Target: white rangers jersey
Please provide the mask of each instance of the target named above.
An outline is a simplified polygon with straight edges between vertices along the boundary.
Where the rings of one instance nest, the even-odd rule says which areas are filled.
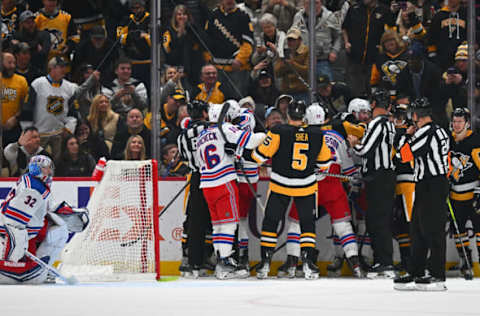
[[[257,183],[259,179],[258,166],[256,163],[248,161],[242,161],[243,170],[238,164],[236,170],[238,178],[238,182],[243,183],[247,183],[246,177],[248,177],[250,183]],[[239,123],[235,124],[245,131],[247,129],[253,132],[255,125],[255,118],[253,113],[250,109],[242,108],[240,113],[238,117]]]
[[[237,179],[236,171],[234,165],[234,161],[233,157],[225,152],[226,143],[217,125],[215,125],[203,130],[197,138],[197,146],[196,153],[200,166],[200,170],[201,176],[200,181],[200,188],[213,187],[218,186]],[[252,132],[248,129],[243,130],[229,123],[223,123],[222,128],[226,138],[229,143],[236,144],[235,155],[240,157],[251,138]]]
[[[334,130],[325,130],[324,133],[325,141],[330,150],[331,150],[333,163],[330,168],[335,167],[335,165],[339,166],[341,174],[351,176],[355,174],[359,171],[357,167],[349,150],[349,148],[345,139],[342,135]],[[317,180],[322,180],[326,177],[323,175],[317,175]]]
[[[73,135],[76,125],[76,118],[67,116],[69,109],[69,101],[74,94],[77,88],[77,85],[66,80],[64,80],[59,84],[52,83],[48,76],[43,76],[34,80],[31,85],[35,97],[34,124],[38,129],[41,135],[50,135],[59,134],[66,127]]]
[[[4,237],[9,235],[8,231],[8,227],[13,227],[21,230],[26,229],[29,239],[35,238],[44,225],[44,219],[49,206],[50,194],[50,189],[40,180],[28,174],[25,174],[19,178],[15,187],[11,189],[6,199],[2,204],[1,208],[0,223],[0,236]],[[9,248],[13,251],[15,245],[11,244]],[[9,243],[16,243],[10,237]]]

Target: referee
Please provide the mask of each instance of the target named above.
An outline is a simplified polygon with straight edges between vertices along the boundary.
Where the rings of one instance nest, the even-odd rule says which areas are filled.
[[[366,214],[366,220],[367,230],[371,238],[374,255],[374,264],[368,272],[368,277],[382,276],[394,278],[392,230],[391,225],[393,209],[395,182],[394,164],[392,160],[392,154],[394,138],[396,132],[394,124],[389,121],[390,98],[388,92],[384,90],[378,90],[372,97],[373,119],[368,125],[364,135],[360,142],[357,137],[349,134],[348,139],[356,155],[362,158],[362,174],[366,183],[366,193],[368,210]]]
[[[447,206],[446,201],[449,191],[449,185],[447,177],[448,169],[448,155],[450,148],[450,141],[449,136],[445,130],[431,121],[432,109],[427,99],[423,98],[415,100],[412,104],[413,110],[412,119],[416,127],[412,126],[407,129],[407,135],[403,136],[399,145],[401,158],[403,162],[414,160],[415,168],[415,177],[417,181],[415,192],[415,200],[411,227],[412,249],[412,264],[408,269],[409,273],[402,277],[395,279],[394,288],[402,290],[413,289],[429,291],[443,291],[447,289],[445,285],[445,271],[446,251],[445,224],[447,220]],[[427,263],[427,254],[430,249],[430,257],[428,267],[431,275],[425,275],[425,270]]]
[[[187,161],[192,172],[190,180],[190,193],[187,208],[187,215],[186,224],[188,240],[187,242],[189,271],[184,272],[192,272],[194,277],[198,276],[199,271],[204,262],[204,252],[205,234],[211,224],[210,215],[207,203],[200,188],[200,181],[199,164],[195,156],[197,136],[209,126],[206,121],[208,117],[208,104],[203,101],[195,100],[187,104],[187,110],[192,120],[186,129],[183,129],[178,138],[178,145],[179,151],[183,159]]]

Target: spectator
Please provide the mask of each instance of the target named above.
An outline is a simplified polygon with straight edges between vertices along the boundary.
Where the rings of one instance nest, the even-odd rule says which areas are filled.
[[[208,56],[207,61],[212,62],[218,69],[222,69],[227,73],[221,72],[219,81],[231,87],[232,83],[225,77],[227,74],[234,84],[230,89],[238,95],[234,99],[239,99],[246,93],[248,86],[248,72],[251,68],[250,64],[250,60],[253,50],[253,27],[247,14],[237,8],[236,0],[221,0],[219,7],[215,8],[211,14],[210,18],[205,27],[209,40],[209,45],[210,51],[215,53],[215,56]]]
[[[432,110],[434,121],[441,126],[448,126],[448,120],[445,111],[445,105],[439,102],[439,93],[441,78],[441,73],[439,68],[434,64],[424,58],[425,52],[424,46],[419,41],[413,41],[407,52],[407,57],[408,65],[402,70],[398,76],[398,93],[409,96],[411,100],[426,97],[432,105]]]
[[[78,28],[80,35],[79,42],[82,43],[88,40],[91,32],[95,26],[101,26],[105,25],[105,20],[102,12],[107,4],[104,2],[112,2],[111,1],[62,1],[62,7],[65,11],[70,13],[72,17],[74,23]]]
[[[132,0],[130,3],[130,7],[132,14],[129,15],[127,20],[122,24],[125,26],[117,28],[117,34],[119,35],[123,50],[125,54],[132,62],[132,73],[135,78],[137,78],[145,84],[148,90],[150,89],[151,46],[151,42],[149,30],[150,28],[150,13],[146,10],[145,1],[141,0]]]
[[[23,5],[18,5],[16,0],[1,0],[1,8],[0,13],[2,21],[7,27],[8,31],[7,37],[10,37],[18,28],[18,19],[21,14],[25,9]]]
[[[269,106],[273,105],[280,94],[277,88],[275,87],[272,76],[270,73],[265,70],[261,70],[258,76],[252,83],[249,90],[249,96],[250,94],[257,104],[262,105]]]
[[[171,66],[167,66],[165,70],[163,82],[166,84],[167,82],[171,80],[174,84],[176,89],[181,89],[185,91],[186,93],[191,90],[191,86],[189,82],[187,82],[187,78],[184,76],[182,67]],[[165,86],[161,88],[163,89]]]
[[[177,5],[174,10],[170,25],[167,26],[166,30],[163,34],[163,42],[162,47],[166,57],[165,62],[169,65],[179,67],[183,67],[183,73],[187,78],[190,84],[194,85],[198,83],[198,76],[200,72],[200,68],[202,63],[200,46],[196,37],[190,28],[196,28],[191,15],[187,8],[183,5]],[[197,34],[200,30],[196,30]]]
[[[401,9],[397,19],[398,32],[401,37],[411,40],[423,40],[427,33],[426,29],[423,26],[421,18],[424,16],[417,16],[417,7],[411,2],[407,1],[404,8]],[[423,10],[418,10],[418,12],[423,14]]]
[[[102,83],[110,82],[114,79],[111,74],[113,70],[114,62],[119,58],[119,51],[115,47],[114,42],[107,38],[106,32],[103,26],[98,25],[93,27],[89,30],[89,36],[81,43],[76,51],[72,62],[73,68],[73,73],[75,74],[80,70],[81,66],[87,64],[92,65],[94,69],[100,71],[103,75],[101,79]],[[104,62],[101,65],[100,62]]]
[[[286,46],[286,35],[283,31],[277,30],[277,19],[271,14],[267,13],[262,16],[259,22],[261,26],[262,30],[256,42],[257,47],[252,57],[252,62],[255,66],[254,71],[254,78],[260,70],[267,68],[270,73],[273,73],[273,67],[272,63],[278,58],[284,58],[284,49]]]
[[[281,112],[275,107],[269,107],[266,112],[265,115],[265,126],[266,130],[270,130],[276,125],[285,123],[285,120],[284,120]]]
[[[400,38],[397,32],[393,31],[386,31],[382,36],[380,43],[381,44],[380,53],[372,66],[370,82],[370,85],[372,89],[379,87],[389,91],[392,97],[396,95],[398,76],[399,74],[407,65],[406,47],[404,42]]]
[[[190,171],[188,165],[184,161],[180,160],[180,157],[177,145],[175,144],[168,144],[162,148],[162,162],[159,173],[161,177],[184,177]]]
[[[116,79],[106,86],[112,91],[113,95],[108,95],[114,111],[122,115],[124,115],[133,108],[137,108],[141,110],[145,109],[147,105],[147,92],[145,84],[136,79],[131,77],[132,71],[132,64],[130,60],[125,58],[120,58],[117,62],[115,68]]]
[[[341,44],[340,27],[337,22],[336,18],[332,12],[323,6],[323,0],[315,0],[315,10],[316,14],[315,21],[315,34],[316,68],[317,74],[326,74],[331,81],[333,78],[332,72],[330,64],[335,62],[341,48]],[[310,47],[309,38],[308,18],[309,12],[310,0],[306,0],[303,9],[296,13],[292,26],[301,30],[303,42],[308,44]]]
[[[41,137],[41,146],[45,148],[50,145],[50,151],[55,160],[60,156],[62,140],[66,134],[74,132],[76,125],[76,119],[71,114],[70,102],[74,100],[74,96],[77,86],[64,78],[65,74],[66,62],[60,57],[53,57],[48,64],[48,75],[36,79],[32,82],[29,101],[29,107],[33,112],[33,124],[37,127]]]
[[[117,131],[115,135],[112,147],[111,154],[111,159],[123,159],[128,139],[132,136],[136,135],[140,135],[145,142],[145,153],[147,157],[150,157],[150,132],[147,128],[143,123],[144,119],[142,112],[136,108],[132,108],[127,114],[125,121],[120,120],[117,127]]]
[[[9,171],[9,176],[17,177],[23,174],[27,171],[30,158],[36,155],[41,155],[50,156],[48,152],[40,145],[40,136],[37,128],[33,126],[26,128],[21,134],[17,142],[11,143],[5,147],[3,154],[8,163]]]
[[[58,0],[44,0],[43,3],[44,7],[40,9],[35,19],[35,22],[38,30],[44,30],[50,33],[51,43],[49,54],[48,56],[49,60],[53,57],[62,57],[67,64],[66,70],[70,73],[70,53],[75,49],[75,44],[73,38],[76,34],[76,28],[70,14],[58,8]]]
[[[80,151],[79,143],[77,137],[70,135],[63,141],[63,146],[62,153],[60,159],[56,163],[57,166],[55,175],[62,177],[87,177],[91,176],[92,172],[95,167],[95,160],[90,154]]]
[[[318,91],[317,96],[318,100],[326,106],[331,117],[340,112],[345,112],[349,103],[352,99],[352,94],[351,90],[345,83],[337,82],[333,82],[329,80],[328,76],[324,74],[319,74],[317,82],[317,87]]]
[[[123,160],[144,160],[146,159],[145,148],[145,144],[143,138],[139,135],[132,135],[134,136],[130,136],[127,142],[126,147],[123,154]]]
[[[87,119],[91,126],[92,132],[97,135],[104,139],[108,147],[109,151],[111,151],[114,138],[116,134],[119,120],[119,114],[114,112],[111,108],[111,104],[106,96],[102,94],[97,94],[93,99],[89,112]]]
[[[176,143],[177,138],[180,132],[179,121],[179,111],[179,107],[186,104],[186,96],[183,90],[177,89],[168,95],[167,102],[161,107],[160,111],[161,125],[161,129],[168,131],[164,136],[166,143]]]
[[[344,20],[342,26],[343,37],[347,56],[347,67],[346,72],[347,84],[352,90],[354,97],[367,95],[370,78],[371,67],[377,57],[378,47],[382,35],[385,30],[394,27],[394,17],[390,10],[383,5],[377,3],[377,0],[363,0],[350,7]]]
[[[297,11],[297,8],[301,6],[302,1],[298,0],[266,0],[262,2],[262,11],[265,13],[269,13],[275,16],[278,22],[278,29],[284,32],[288,31],[292,25],[294,17]]]
[[[275,102],[274,107],[281,113],[283,121],[286,122],[288,121],[287,110],[288,112],[288,104],[294,100],[294,99],[291,95],[283,94],[279,96]]]
[[[429,47],[428,45],[429,57],[439,66],[441,70],[445,70],[453,64],[454,59],[457,48],[461,43],[467,40],[467,10],[460,5],[460,0],[449,0],[446,6],[436,13],[433,18],[429,33]]]
[[[87,153],[91,155],[94,159],[96,161],[102,157],[105,157],[106,159],[110,159],[110,150],[107,144],[102,136],[98,133],[94,133],[91,128],[90,124],[87,120],[81,119],[78,122],[75,132],[81,152]]]
[[[41,76],[42,74],[40,70],[33,65],[32,60],[31,49],[27,42],[21,42],[14,46],[14,52],[16,60],[16,73],[25,77],[29,86],[33,81],[33,80]]]
[[[3,53],[2,56],[2,77],[0,81],[2,88],[1,108],[2,110],[2,135],[3,147],[12,142],[16,142],[22,132],[19,124],[20,117],[26,113],[22,113],[22,111],[24,104],[28,99],[29,90],[27,81],[24,77],[15,73],[16,66],[14,54],[8,53]]]
[[[293,28],[287,32],[287,42],[289,50],[289,54],[285,54],[285,58],[277,60],[274,66],[275,72],[275,77],[281,79],[281,84],[280,93],[289,94],[296,100],[303,100],[307,103],[308,95],[308,86],[305,84],[308,79],[309,55],[309,50],[307,46],[302,43],[301,33],[299,29]]]
[[[16,45],[16,42],[26,42],[31,49],[32,57],[32,64],[36,66],[41,72],[45,71],[51,46],[51,38],[49,32],[43,30],[39,30],[35,22],[35,16],[32,11],[26,10],[20,15],[19,22],[19,29],[14,34],[12,43]]]
[[[209,103],[221,104],[226,100],[231,99],[233,96],[229,86],[222,83],[218,80],[218,72],[216,67],[211,64],[207,64],[201,68],[201,83],[193,88],[190,94],[192,99],[199,100]]]
[[[262,12],[261,13],[262,0],[246,0],[242,3],[238,4],[238,8],[244,12],[249,16],[252,26],[253,26],[254,38],[259,36],[261,29],[260,22],[259,22]]]
[[[468,59],[468,44],[461,44],[458,49],[455,55],[455,63],[454,67],[450,67],[442,76],[441,87],[439,92],[442,96],[441,99],[445,106],[447,101],[451,99],[453,108],[463,107],[467,107],[468,103],[468,99],[467,95],[468,91],[467,83]]]

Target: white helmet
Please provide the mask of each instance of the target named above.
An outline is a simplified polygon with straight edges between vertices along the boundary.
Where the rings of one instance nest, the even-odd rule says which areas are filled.
[[[351,100],[348,106],[348,112],[353,114],[353,112],[359,113],[357,112],[365,111],[369,112],[371,111],[370,102],[364,99],[356,98],[352,100]]]
[[[235,100],[231,99],[224,102],[229,104],[229,106],[228,110],[226,114],[226,118],[231,121],[232,120],[234,119],[240,114],[241,110],[239,103]]]
[[[210,122],[214,122],[214,123],[218,122],[218,119],[223,105],[221,104],[210,104],[208,111],[209,121]]]
[[[36,155],[31,158],[29,162],[28,169],[28,173],[32,176],[36,177],[43,181],[46,185],[50,185],[52,181],[53,174],[55,169],[54,164],[50,157],[43,155]]]
[[[320,125],[324,123],[325,121],[325,111],[322,106],[318,105],[320,104],[316,102],[310,105],[306,110],[305,117],[305,122],[309,125]]]

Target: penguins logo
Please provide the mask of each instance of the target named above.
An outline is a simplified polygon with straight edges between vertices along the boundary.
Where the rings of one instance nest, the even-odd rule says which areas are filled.
[[[50,114],[58,115],[62,113],[63,113],[64,107],[64,98],[60,96],[49,96],[47,99],[47,112],[52,113]]]
[[[64,41],[62,32],[56,29],[44,29],[50,34],[51,48],[53,50],[59,50],[63,45]]]
[[[381,66],[383,74],[384,74],[383,79],[384,80],[391,83],[395,85],[397,82],[397,77],[400,72],[406,67],[407,64],[408,63],[402,60],[391,61],[391,60],[386,62]]]
[[[461,154],[463,153],[452,152],[452,154],[451,163],[453,168],[451,174],[454,180],[457,181],[465,174],[463,173],[474,165],[471,161],[470,163],[470,157],[467,155]]]

